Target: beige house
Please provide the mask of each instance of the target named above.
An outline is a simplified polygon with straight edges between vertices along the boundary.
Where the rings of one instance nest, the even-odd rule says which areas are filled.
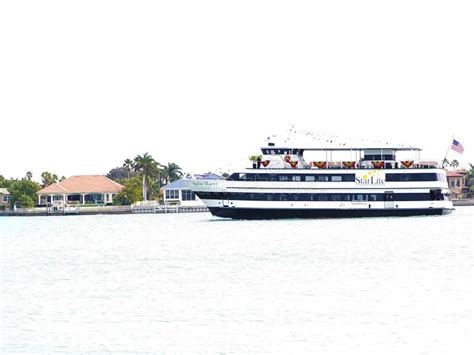
[[[464,196],[463,189],[467,188],[466,187],[466,179],[467,171],[459,170],[455,171],[447,171],[447,179],[450,192],[451,199],[462,199]]]
[[[37,192],[38,198],[38,204],[43,205],[50,203],[54,205],[71,204],[111,204],[115,195],[124,189],[122,185],[102,175],[83,175],[79,176],[72,176],[60,182],[48,186]]]
[[[0,209],[4,209],[9,207],[9,201],[10,195],[9,191],[5,188],[0,188]]]

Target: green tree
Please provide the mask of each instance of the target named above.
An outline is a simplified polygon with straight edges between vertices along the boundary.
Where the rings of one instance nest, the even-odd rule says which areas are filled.
[[[10,203],[12,207],[16,205],[18,207],[30,208],[35,206],[35,202],[37,198],[36,192],[39,191],[40,187],[38,183],[27,179],[21,179],[12,181],[9,187],[10,197]]]
[[[6,179],[1,175],[0,176],[0,188],[8,188],[10,184],[10,180]]]
[[[454,169],[452,170],[457,170],[455,169],[459,166],[459,162],[455,159],[451,161],[449,165]]]
[[[118,167],[111,169],[106,175],[108,178],[120,183],[126,179],[130,178],[129,175],[130,175],[126,168],[124,167]]]
[[[168,165],[164,166],[163,169],[163,177],[165,184],[181,179],[183,177],[183,173],[181,169],[178,164],[172,163],[168,163]]]
[[[49,172],[46,171],[41,173],[42,183],[42,188],[44,188],[50,185],[58,182],[58,176]]]
[[[474,191],[474,165],[470,163],[470,168],[466,176],[466,185],[469,189],[469,190],[472,194]]]
[[[129,179],[125,179],[123,182],[124,187],[122,191],[120,192],[114,197],[113,202],[116,205],[129,205],[141,200],[142,196],[142,185],[140,177],[136,176],[138,177],[133,177]]]
[[[155,180],[151,180],[148,185],[148,198],[152,200],[159,200],[161,197],[161,192],[160,194],[161,188],[161,183],[160,179],[153,179]]]
[[[28,171],[26,174],[26,178],[29,180],[31,180],[33,175],[31,171]]]
[[[148,186],[151,182],[160,178],[160,172],[159,165],[149,153],[145,153],[141,156],[137,155],[134,160],[134,170],[139,173],[142,177],[142,186],[143,198],[146,202],[148,195]]]
[[[133,170],[134,166],[134,161],[130,159],[125,159],[125,160],[123,164],[123,168],[125,168],[127,172],[127,178],[130,179],[130,172]]]

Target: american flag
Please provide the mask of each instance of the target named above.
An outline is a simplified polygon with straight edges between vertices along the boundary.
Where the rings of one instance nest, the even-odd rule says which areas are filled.
[[[453,144],[452,142],[451,149],[452,149],[457,152],[461,154],[462,152],[463,154],[464,149],[460,142],[456,141],[458,140],[453,139]]]

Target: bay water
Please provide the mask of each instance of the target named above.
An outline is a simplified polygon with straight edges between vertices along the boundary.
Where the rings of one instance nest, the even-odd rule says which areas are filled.
[[[473,245],[474,207],[460,207],[452,215],[427,217],[241,221],[214,218],[208,213],[179,214],[70,216],[60,217],[0,217],[0,278],[1,282],[0,353],[129,354],[143,353],[164,354],[473,354]]]

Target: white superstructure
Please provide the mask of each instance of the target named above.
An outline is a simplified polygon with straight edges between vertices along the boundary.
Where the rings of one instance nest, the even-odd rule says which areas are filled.
[[[420,149],[414,148],[283,148],[269,146],[262,148],[262,154],[252,168],[234,173],[225,180],[192,180],[189,187],[200,197],[212,213],[217,216],[235,218],[296,218],[343,217],[442,214],[452,211],[452,204],[448,197],[448,188],[445,170],[437,167],[432,163],[424,164],[415,160],[396,160],[396,153],[400,151],[412,151],[418,156]],[[324,155],[325,159],[306,162],[303,156],[306,151],[314,151]],[[354,160],[340,161],[332,159],[332,154],[350,152]]]

